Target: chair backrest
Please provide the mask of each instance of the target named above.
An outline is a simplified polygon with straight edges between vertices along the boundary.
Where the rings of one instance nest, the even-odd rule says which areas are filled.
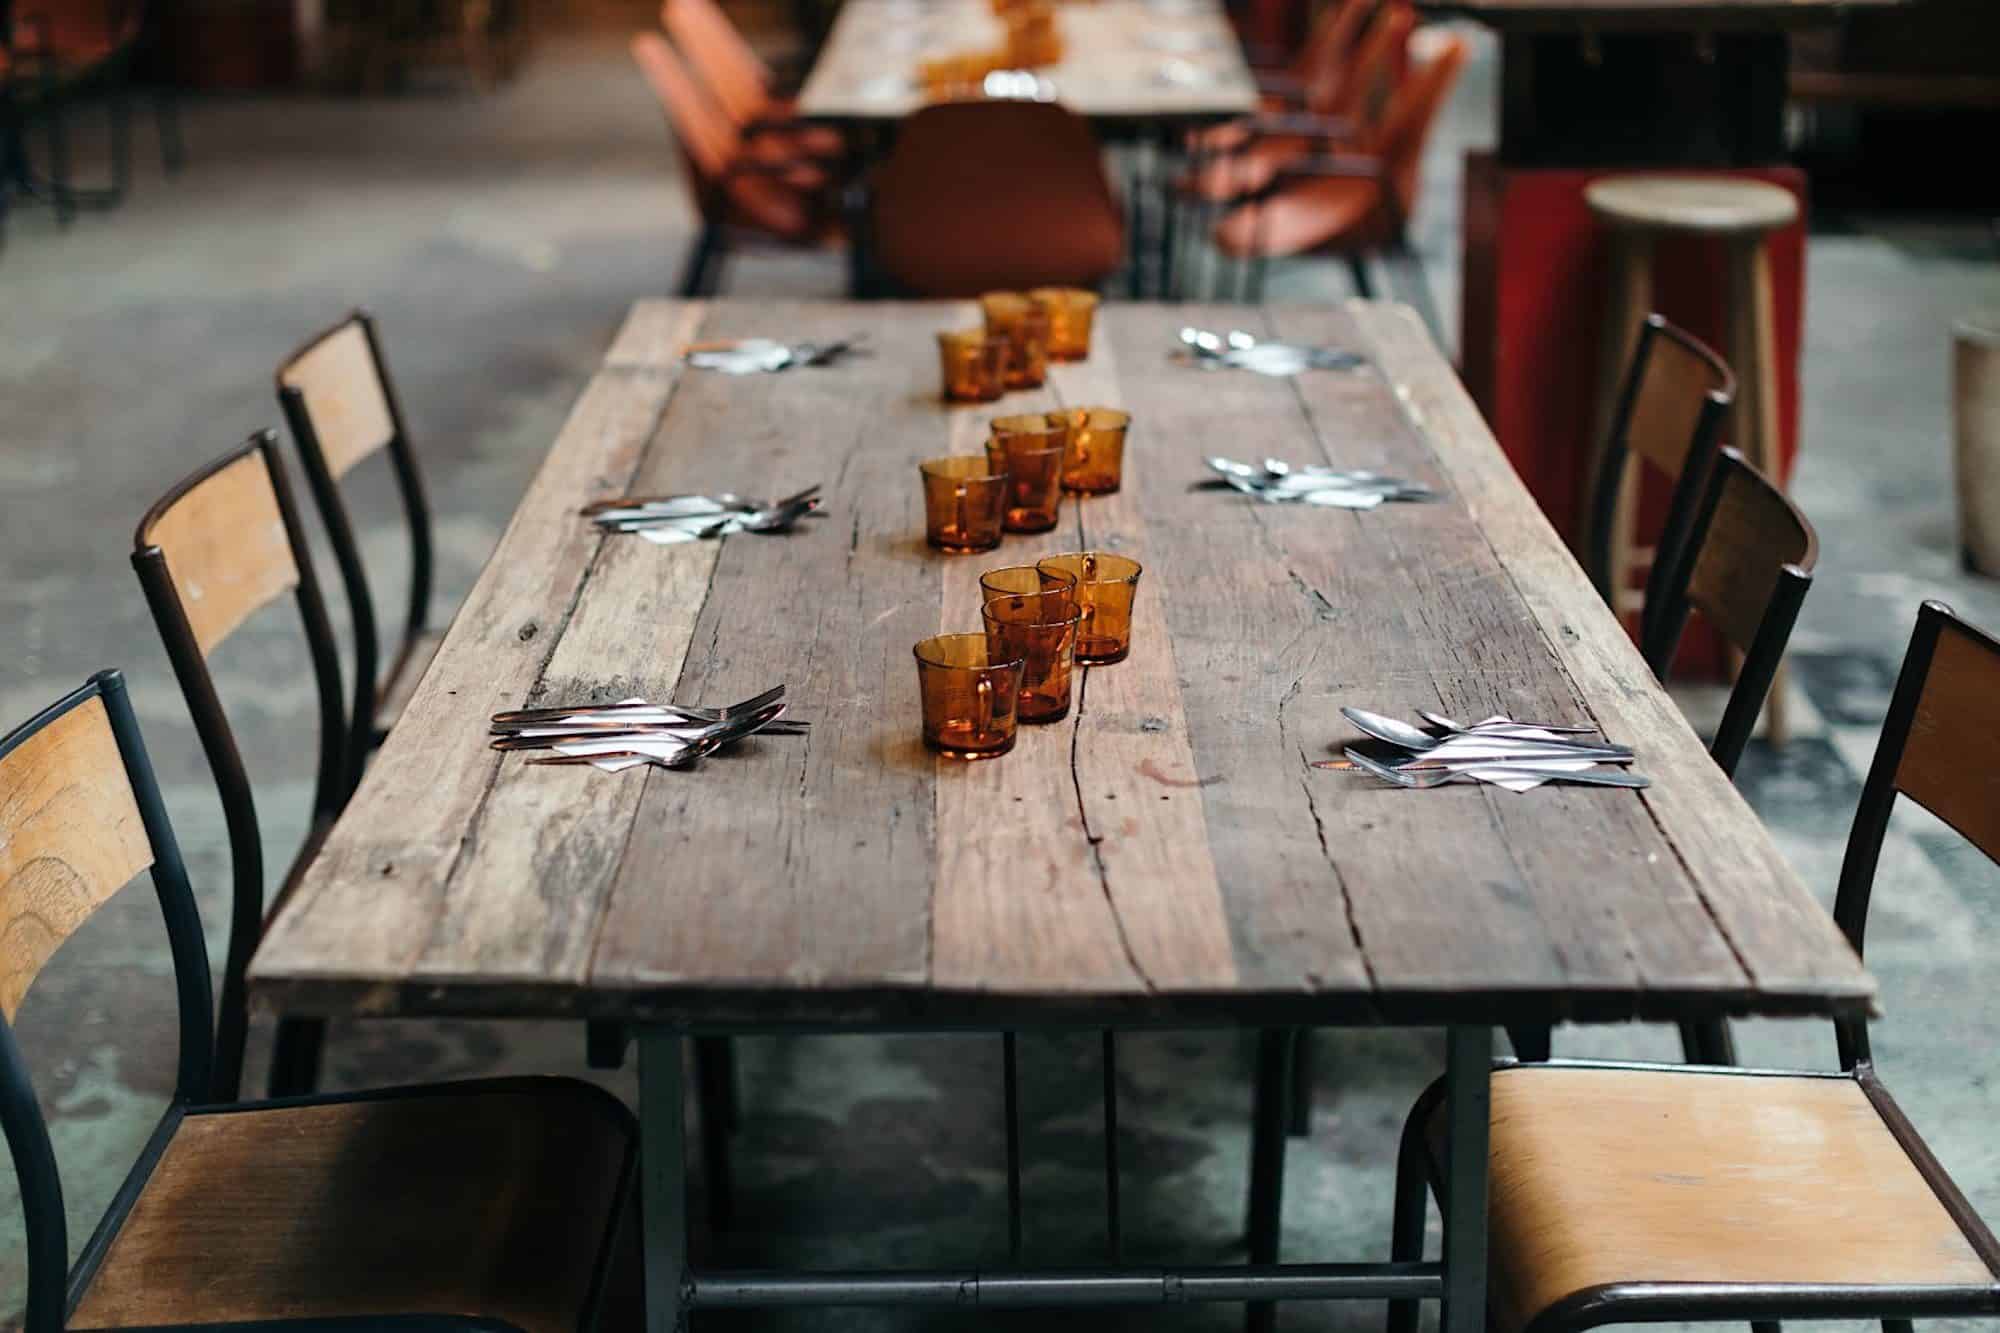
[[[1666,681],[1690,612],[1695,611],[1745,658],[1710,751],[1723,771],[1732,775],[1769,691],[1817,562],[1817,537],[1810,523],[1786,495],[1733,448],[1719,449],[1700,512],[1675,572],[1669,577],[1652,640],[1645,645],[1645,656],[1659,678]]]
[[[1407,0],[1388,0],[1373,11],[1372,19],[1355,44],[1323,111],[1363,128],[1361,146],[1374,147],[1369,128],[1376,126],[1405,76],[1404,63],[1409,42],[1417,23],[1416,13]]]
[[[1304,90],[1304,101],[1313,109],[1329,112],[1358,52],[1360,33],[1376,7],[1375,0],[1331,0],[1316,17],[1291,71]]]
[[[216,1092],[227,1100],[237,1095],[243,1048],[243,975],[263,924],[264,859],[251,787],[206,657],[254,612],[290,590],[299,611],[311,659],[319,705],[319,750],[313,812],[315,825],[330,823],[352,791],[338,655],[312,566],[303,528],[288,485],[274,432],[264,431],[180,482],[147,512],[138,527],[132,559],[216,782],[230,839],[233,891],[216,1052]]]
[[[988,290],[1059,286],[1094,287],[1121,263],[1124,247],[1124,219],[1104,172],[1102,150],[1087,124],[1068,109],[1051,103],[995,100],[943,103],[923,108],[903,122],[894,150],[875,179],[871,227],[881,268],[907,291],[926,297],[971,297]]]
[[[668,120],[687,169],[700,211],[707,217],[716,208],[718,183],[739,151],[740,138],[734,125],[692,76],[665,37],[655,32],[636,32],[630,40],[631,51]]]
[[[661,23],[689,64],[701,76],[723,110],[741,127],[765,113],[770,103],[771,72],[714,0],[666,0],[661,9]]]
[[[1881,848],[1898,794],[1906,796],[1951,826],[1991,860],[2000,861],[2000,639],[1965,622],[1940,601],[1922,603],[1851,829],[1837,891],[1834,917],[1858,954],[1864,951],[1866,921]],[[1870,1058],[1865,1022],[1854,1020],[1838,1024],[1842,1068]]]
[[[67,1231],[60,1176],[30,1075],[11,1026],[23,1000],[50,957],[101,906],[143,871],[150,871],[166,924],[177,987],[180,1051],[171,1116],[180,1106],[208,1099],[210,1071],[210,989],[200,918],[121,675],[107,670],[0,739],[0,1115],[21,1194],[28,1253],[27,1333],[57,1333],[63,1324],[70,1281]],[[82,1278],[109,1242],[102,1225],[77,1264]]]
[[[1590,495],[1585,547],[1587,569],[1601,596],[1616,610],[1618,589],[1614,589],[1612,545],[1619,499],[1634,457],[1672,480],[1671,499],[1655,545],[1642,610],[1640,640],[1646,643],[1662,599],[1665,581],[1677,568],[1736,389],[1735,377],[1721,357],[1699,340],[1655,313],[1646,317],[1618,393]]]
[[[1413,216],[1420,185],[1423,150],[1468,58],[1468,47],[1464,36],[1431,27],[1411,33],[1407,46],[1413,57],[1408,68],[1396,84],[1373,135],[1373,149],[1385,164],[1398,220],[1404,224]]]
[[[278,398],[332,546],[351,613],[355,638],[355,672],[346,746],[350,787],[357,782],[373,741],[373,718],[383,655],[372,593],[357,539],[338,482],[356,464],[379,451],[388,453],[405,515],[411,551],[411,568],[402,642],[392,662],[399,663],[428,626],[433,567],[432,527],[426,492],[371,317],[358,309],[300,349],[275,372]]]

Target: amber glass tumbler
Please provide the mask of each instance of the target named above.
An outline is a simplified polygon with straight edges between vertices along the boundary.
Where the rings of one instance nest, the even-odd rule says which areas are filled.
[[[938,335],[942,380],[942,396],[948,401],[989,402],[999,398],[1005,390],[1005,373],[1011,345],[1007,339],[989,334],[982,328],[942,332]]]
[[[1089,354],[1095,312],[1100,299],[1097,293],[1086,289],[1058,288],[1037,288],[1027,294],[1047,314],[1050,324],[1048,354],[1052,360],[1072,361],[1085,359]]]
[[[1080,616],[1064,590],[1044,593],[1011,594],[988,600],[981,610],[991,654],[996,657],[1021,657],[1024,667],[1018,715],[1023,723],[1055,722],[1066,716],[1071,704],[1072,668]]]
[[[1003,416],[993,420],[987,450],[990,466],[1009,472],[1008,493],[1004,517],[1005,531],[1027,533],[1049,531],[1057,525],[1067,451],[1067,428],[1044,413]]]
[[[972,760],[996,757],[1013,749],[1023,671],[1022,659],[994,655],[988,636],[977,632],[933,636],[914,645],[922,704],[922,735],[927,747],[951,758]]]
[[[979,297],[985,325],[988,333],[1006,337],[1010,344],[1010,356],[1006,374],[1008,388],[1038,387],[1044,383],[1049,349],[1049,317],[1045,311],[1025,294],[1016,292],[990,292]]]
[[[1075,651],[1076,660],[1088,664],[1108,664],[1123,660],[1129,654],[1133,606],[1142,565],[1126,556],[1090,551],[1049,556],[1039,561],[1036,568],[1051,588],[1061,587],[1065,579],[1073,584],[1074,595],[1083,618]]]
[[[956,553],[986,551],[998,545],[1001,540],[1003,509],[1007,491],[1007,476],[1004,470],[996,471],[986,457],[959,456],[925,461],[920,466],[925,496],[927,539],[933,547]]]
[[[984,572],[979,579],[983,602],[1011,595],[1029,595],[1043,593],[1060,593],[1073,596],[1075,577],[1054,569],[1044,570],[1037,565],[1003,566]],[[1073,600],[1062,607],[1063,615],[1074,609]]]
[[[1065,489],[1084,494],[1103,494],[1118,491],[1122,482],[1122,464],[1126,437],[1131,419],[1126,412],[1100,407],[1083,407],[1052,412],[1050,417],[1064,421],[1068,427],[1068,456],[1065,462],[1063,484]]]

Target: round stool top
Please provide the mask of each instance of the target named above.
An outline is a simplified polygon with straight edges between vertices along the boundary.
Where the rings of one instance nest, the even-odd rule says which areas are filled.
[[[1617,226],[1679,230],[1718,234],[1775,230],[1790,224],[1798,217],[1798,203],[1793,193],[1772,184],[1748,179],[1717,176],[1648,174],[1607,176],[1592,182],[1585,190],[1586,202],[1601,221]]]

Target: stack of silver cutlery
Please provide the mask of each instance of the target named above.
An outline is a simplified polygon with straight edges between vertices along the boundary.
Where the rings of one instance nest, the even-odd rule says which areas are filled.
[[[1315,506],[1367,510],[1388,502],[1420,502],[1438,499],[1438,493],[1429,487],[1370,470],[1342,470],[1316,464],[1293,465],[1277,458],[1266,458],[1259,466],[1219,456],[1210,456],[1204,461],[1217,476],[1220,484],[1268,503],[1300,503]]]
[[[1520,793],[1549,782],[1641,789],[1651,785],[1645,776],[1627,770],[1634,758],[1633,749],[1598,738],[1593,728],[1557,724],[1524,723],[1499,715],[1466,725],[1437,713],[1418,710],[1424,727],[1360,708],[1342,707],[1342,715],[1367,736],[1403,753],[1384,758],[1349,745],[1342,760],[1319,761],[1314,767],[1368,773],[1400,787],[1421,789],[1457,782],[1484,782]]]
[[[806,341],[789,344],[766,338],[750,338],[692,345],[686,350],[685,359],[690,366],[732,374],[774,373],[797,367],[830,365],[841,357],[857,350],[865,339],[866,334],[856,334],[845,338],[827,341]]]
[[[785,685],[780,685],[748,699],[719,708],[650,702],[638,697],[607,704],[586,704],[513,710],[491,716],[491,748],[502,751],[548,751],[527,761],[532,764],[557,765],[588,764],[612,773],[644,764],[684,770],[726,746],[754,734],[805,734],[808,722],[785,719]]]
[[[1361,356],[1343,349],[1259,339],[1242,329],[1233,329],[1222,335],[1188,325],[1179,331],[1182,360],[1202,370],[1241,369],[1278,377],[1295,375],[1308,370],[1352,370],[1367,364]]]
[[[821,506],[818,483],[796,494],[773,502],[726,492],[716,495],[685,494],[629,497],[593,502],[581,511],[604,531],[637,534],[660,545],[715,538],[738,532],[771,534],[785,531]]]

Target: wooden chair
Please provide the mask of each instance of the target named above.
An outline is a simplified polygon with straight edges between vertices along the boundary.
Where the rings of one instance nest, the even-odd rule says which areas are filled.
[[[1259,115],[1276,115],[1301,112],[1331,116],[1335,101],[1348,82],[1347,71],[1357,51],[1360,36],[1377,7],[1377,0],[1333,0],[1316,15],[1306,42],[1285,69],[1253,71],[1258,89]],[[1187,151],[1195,158],[1237,150],[1256,136],[1257,115],[1189,131],[1184,140]]]
[[[661,23],[690,66],[697,72],[745,141],[787,154],[829,162],[838,162],[847,153],[845,138],[834,128],[799,122],[794,101],[777,93],[778,80],[715,0],[665,0],[660,12]]]
[[[276,372],[277,394],[338,565],[353,624],[355,673],[346,748],[349,792],[358,782],[367,758],[400,716],[444,635],[430,625],[433,561],[432,522],[422,477],[372,320],[365,312],[356,311],[300,348]],[[411,567],[401,640],[384,673],[374,600],[359,545],[339,487],[349,470],[380,452],[389,457],[408,531]]]
[[[318,766],[308,834],[282,882],[281,897],[307,865],[352,790],[338,654],[273,432],[265,431],[178,483],[148,511],[138,526],[132,559],[217,786],[229,837],[233,882],[229,931],[218,1016],[214,1089],[223,1100],[238,1096],[247,1031],[244,974],[264,924],[264,858],[252,789],[206,658],[252,614],[290,590],[298,609],[312,665],[319,717]],[[311,1087],[324,1025],[320,1020],[282,1019],[273,1058],[272,1085],[279,1092]]]
[[[1086,122],[1058,104],[993,99],[926,106],[903,122],[894,150],[875,178],[869,232],[878,267],[904,292],[925,297],[970,297],[989,290],[1057,286],[1096,287],[1124,258],[1125,219],[1104,172],[1102,150]]]
[[[636,1137],[631,1116],[612,1096],[575,1080],[511,1079],[244,1105],[210,1101],[210,977],[199,914],[121,674],[107,670],[0,739],[0,1116],[19,1187],[27,1248],[26,1333],[123,1328],[371,1330],[583,1332],[632,1311],[637,1266],[629,1261]],[[96,909],[143,872],[149,874],[164,920],[176,985],[179,1057],[172,1100],[72,1267],[60,1172],[13,1021],[44,965]]]
[[[790,158],[764,156],[747,146],[739,129],[696,82],[664,36],[642,31],[631,38],[631,51],[667,117],[687,169],[702,227],[681,278],[680,292],[684,297],[711,294],[718,288],[726,258],[737,247],[759,240],[792,249],[823,249],[838,243],[843,235],[836,201],[830,197],[830,182],[823,168]]]
[[[1608,429],[1593,468],[1583,542],[1587,572],[1609,606],[1621,616],[1635,604],[1629,585],[1634,558],[1647,563],[1647,582],[1639,608],[1641,645],[1645,644],[1665,579],[1674,572],[1696,512],[1697,502],[1736,391],[1735,378],[1727,364],[1710,348],[1656,313],[1645,317],[1610,413]],[[1636,504],[1640,474],[1651,468],[1672,484],[1670,504],[1651,553],[1630,551],[1614,537],[1630,524],[1626,516]]]
[[[1810,523],[1786,495],[1732,447],[1718,449],[1696,518],[1670,573],[1661,580],[1650,635],[1641,650],[1660,681],[1667,682],[1690,614],[1697,611],[1744,660],[1709,751],[1724,773],[1733,776],[1769,693],[1817,564],[1817,536]],[[1736,1059],[1726,1021],[1714,1018],[1680,1025],[1685,1058],[1696,1064],[1729,1065]],[[1508,1028],[1516,1053],[1525,1061],[1547,1060],[1550,1053],[1550,1029],[1521,1025]]]
[[[1399,83],[1365,154],[1349,153],[1336,138],[1323,142],[1324,153],[1284,164],[1269,191],[1227,212],[1212,232],[1216,249],[1247,266],[1251,299],[1260,299],[1265,268],[1270,257],[1309,253],[1345,255],[1359,295],[1374,295],[1365,260],[1378,251],[1407,271],[1405,297],[1417,305],[1435,334],[1439,325],[1421,265],[1406,235],[1418,195],[1422,150],[1468,56],[1464,37],[1434,29],[1422,29],[1411,37],[1413,57],[1410,73]]]
[[[1562,1062],[1501,1067],[1492,1077],[1490,1312],[1501,1333],[1554,1333],[1609,1323],[1879,1318],[1892,1333],[1908,1333],[1911,1318],[2000,1313],[2000,1245],[1943,1169],[1878,1078],[1863,1015],[1836,1021],[1839,1073]],[[1888,821],[1899,794],[1932,811],[1993,860],[2000,852],[2000,643],[1933,601],[1922,607],[1851,831],[1834,916],[1857,953],[1862,950],[1873,882]],[[1404,1131],[1395,1209],[1394,1256],[1417,1259],[1423,1245],[1425,1169],[1436,1170],[1441,1079],[1419,1101]],[[1417,1325],[1414,1301],[1391,1304],[1390,1333],[1410,1333]]]

